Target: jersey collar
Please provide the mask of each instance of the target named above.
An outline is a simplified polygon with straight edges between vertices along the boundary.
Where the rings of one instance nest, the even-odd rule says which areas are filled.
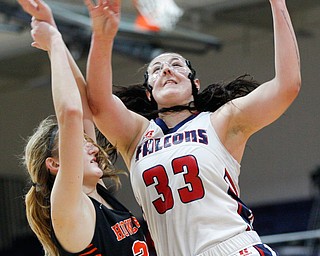
[[[179,123],[175,126],[171,128],[168,127],[164,121],[160,118],[159,117],[155,119],[155,123],[161,128],[164,134],[169,134],[175,132],[182,126],[189,121],[195,118],[199,113],[195,113],[197,114],[193,114]]]

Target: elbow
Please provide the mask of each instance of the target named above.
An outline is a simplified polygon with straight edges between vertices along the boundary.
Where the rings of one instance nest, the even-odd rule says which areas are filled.
[[[93,100],[92,99],[91,97],[88,97],[88,105],[90,109],[93,116],[97,116],[99,112],[99,104]]]
[[[294,97],[295,98],[297,97],[300,91],[301,87],[301,82],[302,84],[300,72],[299,75],[297,75],[295,79],[294,78],[291,84],[291,88],[292,88],[291,90]]]
[[[102,113],[111,112],[114,110],[116,104],[116,100],[113,94],[109,95],[111,96],[107,95],[102,96],[102,94],[97,97],[93,97],[88,93],[87,99],[88,101],[88,105],[90,109],[93,116],[94,117],[96,117]]]
[[[87,102],[91,112],[93,116],[99,115],[98,114],[101,110],[101,104],[95,95],[93,95],[93,91],[92,93],[89,86],[87,89]]]
[[[300,72],[297,72],[293,74],[295,75],[285,74],[287,75],[283,74],[280,76],[276,76],[275,79],[277,85],[280,91],[281,91],[285,94],[282,94],[290,101],[294,100],[298,95],[300,91],[301,85],[301,77]]]
[[[301,78],[302,77],[298,76],[294,79],[290,80],[290,82],[288,82],[288,86],[286,91],[287,97],[291,101],[295,100],[299,94],[301,87]]]
[[[75,106],[65,106],[59,110],[57,114],[57,118],[59,118],[61,122],[64,122],[74,120],[82,120],[83,118],[83,112],[82,108],[79,108]]]

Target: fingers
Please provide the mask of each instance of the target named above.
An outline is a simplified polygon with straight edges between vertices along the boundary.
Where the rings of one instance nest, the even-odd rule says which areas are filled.
[[[96,8],[98,7],[102,7],[105,9],[106,7],[113,11],[115,14],[120,13],[121,1],[121,0],[108,1],[104,0],[98,0],[97,4],[95,4],[91,1],[93,0],[84,0],[84,2],[87,7],[89,11],[91,11]]]
[[[33,14],[37,11],[37,7],[36,3],[32,2],[29,0],[18,0],[19,5],[20,4],[24,11],[31,15],[35,15]]]
[[[121,0],[112,0],[114,1],[108,0],[110,1],[103,1],[104,3],[104,7],[108,7],[111,11],[112,9],[112,12],[116,14],[120,13],[121,5]]]
[[[119,20],[120,14],[119,12],[116,12],[109,7],[105,7],[103,10],[105,17],[111,21],[112,19],[115,23],[118,18]]]
[[[32,0],[38,5],[43,5],[43,1],[39,0]]]
[[[36,47],[37,48],[35,40],[35,29],[34,26],[30,32],[31,36],[33,40],[33,42],[31,44],[32,47]]]
[[[35,2],[37,6],[36,7],[38,11],[41,7],[45,6],[44,5],[43,1],[39,0],[34,0],[34,2]]]
[[[32,42],[31,45],[32,47],[40,49],[38,48],[40,48],[38,44],[36,42]]]
[[[103,12],[104,12],[104,16],[105,16],[107,20],[113,20],[111,19],[117,15],[117,13],[116,13],[108,7],[104,7]]]
[[[33,16],[32,15],[31,23],[31,27],[33,30],[35,26],[38,25],[39,21]]]
[[[113,11],[118,14],[119,12],[120,14],[121,8],[121,0],[114,0],[113,3]]]
[[[49,23],[38,20],[34,17],[32,17],[31,25],[32,31],[31,29],[31,34],[35,34],[33,33],[41,26],[39,25],[44,26],[40,24],[48,24],[49,26],[53,26],[49,24]]]
[[[61,35],[58,30],[48,23],[33,18],[31,24],[32,28],[31,32],[31,36],[33,40],[31,46],[42,50],[49,51],[50,51],[52,45],[53,39],[54,38],[61,38]]]
[[[26,6],[29,2],[28,0],[18,0],[18,2],[22,7]]]
[[[93,2],[92,4],[91,0],[84,0],[84,2],[87,7],[90,12],[94,7]]]

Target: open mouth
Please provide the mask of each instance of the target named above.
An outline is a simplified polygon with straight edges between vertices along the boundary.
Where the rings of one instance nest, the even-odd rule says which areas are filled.
[[[172,79],[168,79],[170,80],[166,80],[164,84],[165,87],[167,85],[170,84],[168,85],[173,84],[177,84],[177,82]]]

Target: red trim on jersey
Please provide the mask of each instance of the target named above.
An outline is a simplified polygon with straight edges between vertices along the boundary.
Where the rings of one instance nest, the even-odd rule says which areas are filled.
[[[265,256],[265,254],[262,249],[257,246],[254,246],[254,248],[258,251],[261,256]]]
[[[233,181],[230,174],[228,172],[226,168],[225,169],[225,177],[224,177],[227,182],[228,183],[229,183],[231,187],[230,187],[233,191],[236,196],[239,197],[239,194]]]

